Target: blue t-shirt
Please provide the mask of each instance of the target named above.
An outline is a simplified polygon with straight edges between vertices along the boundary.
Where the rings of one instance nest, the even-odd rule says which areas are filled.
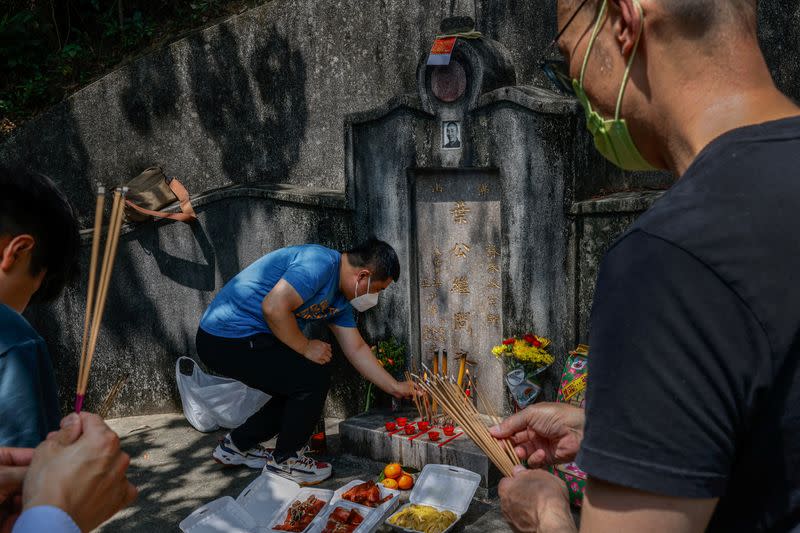
[[[0,304],[0,447],[35,447],[44,440],[49,432],[58,429],[60,417],[56,386],[50,356],[43,340],[24,317],[6,305]]]
[[[341,254],[337,251],[318,245],[301,245],[279,249],[264,256],[249,266],[228,282],[217,295],[203,315],[199,326],[207,333],[224,338],[242,338],[261,333],[271,333],[263,315],[261,305],[264,298],[282,278],[289,283],[303,299],[303,304],[294,311],[300,329],[311,322],[321,320],[345,327],[356,327],[354,313],[349,302],[339,290],[339,277]]]

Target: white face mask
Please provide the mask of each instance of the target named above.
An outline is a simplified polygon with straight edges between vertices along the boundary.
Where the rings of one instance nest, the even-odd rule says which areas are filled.
[[[367,293],[360,296],[357,295],[358,287],[358,281],[356,281],[355,288],[355,297],[350,302],[353,308],[359,312],[363,312],[377,305],[379,298],[379,293],[371,293],[369,292],[371,280],[371,275],[368,281],[368,288]]]

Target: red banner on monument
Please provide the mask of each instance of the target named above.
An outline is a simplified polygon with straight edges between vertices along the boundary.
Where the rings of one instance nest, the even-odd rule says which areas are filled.
[[[427,63],[429,65],[436,65],[443,66],[449,64],[452,52],[456,43],[457,37],[453,36],[454,37],[444,37],[438,38],[434,41]]]

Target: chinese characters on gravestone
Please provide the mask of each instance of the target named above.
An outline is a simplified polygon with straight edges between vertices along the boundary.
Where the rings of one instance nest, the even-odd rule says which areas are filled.
[[[436,174],[419,174],[416,183],[416,240],[418,264],[420,324],[420,351],[423,363],[429,365],[433,350],[446,349],[450,354],[465,352],[478,363],[476,370],[480,380],[489,385],[483,389],[496,409],[502,405],[502,387],[490,383],[502,384],[501,370],[490,349],[502,339],[502,246],[499,181],[485,173],[469,171],[443,171]]]

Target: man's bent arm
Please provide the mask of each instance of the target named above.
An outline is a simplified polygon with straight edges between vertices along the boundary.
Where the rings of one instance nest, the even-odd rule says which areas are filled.
[[[296,290],[282,278],[265,297],[261,306],[263,315],[272,333],[282,342],[300,354],[304,354],[309,342],[298,326],[297,321],[293,311],[302,305],[303,300]]]
[[[664,496],[624,487],[596,479],[589,479],[584,499],[581,518],[581,533],[605,533],[611,531],[623,533],[647,531],[654,533],[697,533],[705,531],[718,500],[714,498],[702,499],[694,499]]]
[[[378,362],[367,343],[363,339],[357,328],[344,327],[331,324],[330,328],[336,337],[346,357],[361,375],[387,393],[394,395],[401,394],[398,383]]]

